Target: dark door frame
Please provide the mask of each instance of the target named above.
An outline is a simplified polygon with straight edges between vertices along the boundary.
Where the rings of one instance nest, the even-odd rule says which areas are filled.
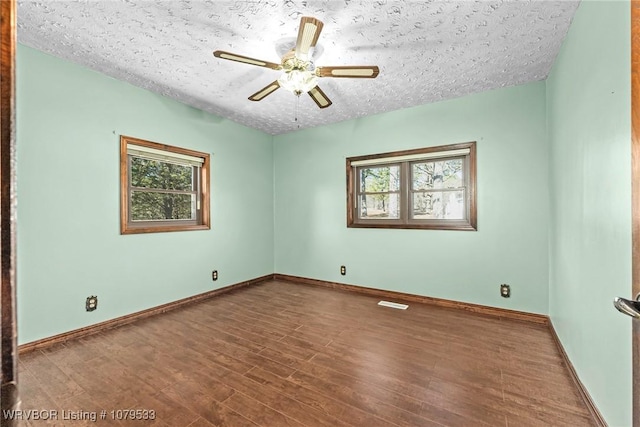
[[[632,296],[634,297],[640,293],[640,0],[631,0],[631,115],[632,135],[631,139],[632,159]],[[632,321],[633,380],[633,427],[640,427],[640,321]]]
[[[16,217],[15,166],[15,64],[16,42],[16,7],[15,0],[0,0],[0,303],[0,348],[1,382],[0,387],[1,409],[16,409],[20,406],[17,385],[17,342],[15,300],[16,269],[15,234]],[[17,426],[17,420],[3,417],[0,420],[0,426]]]

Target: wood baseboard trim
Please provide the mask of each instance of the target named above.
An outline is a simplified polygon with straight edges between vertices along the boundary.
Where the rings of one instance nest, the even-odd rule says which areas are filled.
[[[549,321],[549,329],[562,358],[568,369],[571,377],[589,411],[596,426],[601,427],[608,427],[608,426],[602,415],[593,401],[586,388],[579,378],[577,373],[567,354],[551,321]]]
[[[489,316],[541,324],[550,324],[548,316],[544,315],[475,304],[431,297],[366,287],[295,276],[275,273],[274,280],[286,281],[358,293],[387,299],[418,303],[456,309]]]
[[[221,295],[264,282],[273,279],[273,274],[267,275],[241,282],[221,288],[192,296],[123,316],[60,334],[23,344],[18,347],[19,354],[24,354],[35,350],[44,348],[73,339],[77,339],[128,324],[149,317],[177,309]]]

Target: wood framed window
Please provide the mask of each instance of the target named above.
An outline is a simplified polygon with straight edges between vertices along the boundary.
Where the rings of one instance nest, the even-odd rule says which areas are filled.
[[[128,234],[210,229],[209,165],[210,161],[209,154],[121,135],[120,142],[121,219],[121,234]]]
[[[464,143],[347,158],[347,227],[382,228],[434,229],[453,230],[477,230],[476,185],[476,142]]]

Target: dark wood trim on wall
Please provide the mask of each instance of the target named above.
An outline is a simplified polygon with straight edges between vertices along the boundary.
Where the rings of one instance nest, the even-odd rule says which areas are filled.
[[[274,274],[274,280],[278,280],[323,287],[374,296],[387,299],[418,303],[462,310],[475,313],[508,319],[512,319],[542,324],[548,324],[549,320],[548,316],[544,315],[475,304],[405,293],[360,286],[327,281],[283,274]]]
[[[632,127],[631,138],[632,164],[632,285],[631,294],[633,298],[640,293],[640,1],[632,0],[631,5],[631,123]],[[633,427],[640,427],[640,324],[633,320],[632,324],[633,394]]]
[[[0,392],[2,410],[19,408],[20,401],[17,386],[17,337],[15,303],[16,270],[15,231],[16,214],[15,169],[15,66],[16,44],[16,5],[14,0],[1,0],[0,5],[0,203],[0,258],[1,270],[0,299],[1,303],[0,316],[1,381]],[[3,416],[0,425],[5,426],[12,426],[18,423],[17,419],[5,420]]]
[[[583,383],[582,383],[561,342],[551,321],[549,323],[549,329],[562,358],[568,369],[571,377],[590,413],[595,423],[599,427],[607,427],[607,424],[602,415],[596,406]]]
[[[91,335],[110,329],[129,324],[138,320],[163,313],[180,308],[218,296],[273,279],[273,275],[269,274],[214,290],[189,297],[151,308],[92,325],[24,344],[19,346],[19,353],[23,354],[38,349],[49,347],[58,343]]]

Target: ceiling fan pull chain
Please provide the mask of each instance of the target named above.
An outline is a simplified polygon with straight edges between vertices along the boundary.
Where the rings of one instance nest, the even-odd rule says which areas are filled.
[[[297,127],[300,128],[300,124],[298,123],[298,119],[299,103],[300,95],[296,96],[295,117],[294,120],[297,124]]]

